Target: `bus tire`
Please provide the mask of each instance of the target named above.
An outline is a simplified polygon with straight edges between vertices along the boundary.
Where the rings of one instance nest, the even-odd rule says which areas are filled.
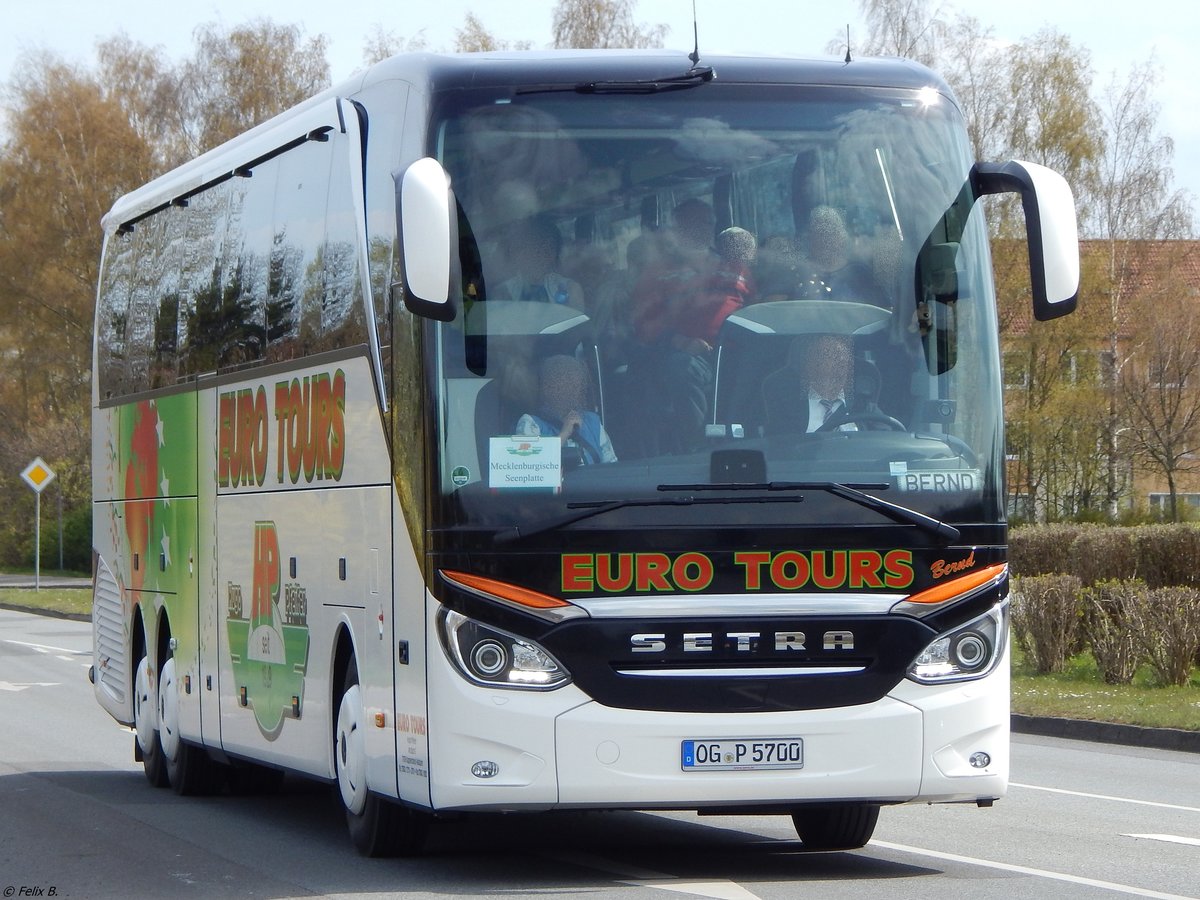
[[[205,795],[216,791],[218,773],[216,764],[212,762],[204,748],[186,742],[180,737],[178,703],[179,691],[174,656],[170,655],[162,666],[159,680],[158,703],[158,740],[160,753],[169,783],[174,791],[181,796]]]
[[[135,757],[141,760],[147,780],[155,787],[165,787],[170,783],[161,749],[157,727],[158,715],[158,699],[148,655],[143,652],[136,670],[134,688]]]
[[[359,853],[368,857],[382,857],[417,854],[423,849],[428,826],[427,817],[369,791],[366,784],[367,767],[363,705],[355,662],[352,658],[347,666],[337,712],[334,734],[334,752],[338,789],[352,842]]]
[[[844,805],[803,807],[792,812],[793,824],[805,850],[830,851],[859,849],[868,843],[877,823],[880,807],[875,804],[842,804]]]

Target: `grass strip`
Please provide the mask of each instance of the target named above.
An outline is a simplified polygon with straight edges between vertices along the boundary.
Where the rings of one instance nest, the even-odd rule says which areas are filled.
[[[0,588],[0,607],[30,611],[90,618],[92,602],[92,591],[89,585],[81,588],[46,588],[36,591],[31,588]]]
[[[1194,669],[1189,685],[1163,686],[1155,684],[1149,667],[1142,667],[1129,685],[1106,685],[1089,651],[1070,658],[1062,673],[1039,675],[1024,660],[1018,649],[1014,648],[1012,675],[1012,711],[1019,714],[1079,719],[1120,724],[1200,731],[1200,669]]]

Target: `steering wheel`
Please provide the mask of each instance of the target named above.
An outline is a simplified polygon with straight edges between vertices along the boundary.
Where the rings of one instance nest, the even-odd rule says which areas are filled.
[[[818,427],[815,432],[827,432],[835,430],[848,423],[868,425],[873,424],[882,425],[891,430],[903,432],[907,432],[908,428],[897,419],[884,413],[876,411],[851,411],[843,407]]]

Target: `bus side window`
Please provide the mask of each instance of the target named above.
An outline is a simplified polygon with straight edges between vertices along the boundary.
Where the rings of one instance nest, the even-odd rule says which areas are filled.
[[[216,371],[221,292],[221,257],[228,203],[229,181],[224,181],[190,198],[186,213],[186,240],[181,278],[181,300],[179,308],[179,343],[180,375],[193,377]]]
[[[273,160],[258,164],[248,176],[235,175],[231,182],[228,224],[222,264],[222,281],[219,305],[222,322],[217,338],[219,342],[218,369],[238,369],[261,359],[265,349],[265,307],[271,244],[272,207],[277,166]]]
[[[268,362],[300,357],[315,347],[317,332],[312,320],[304,320],[304,307],[317,307],[323,290],[323,280],[317,263],[324,237],[324,222],[327,202],[326,181],[330,143],[309,142],[284,154],[278,159],[279,171],[275,193],[274,216],[266,318]]]
[[[182,269],[186,223],[185,211],[177,207],[172,207],[162,213],[166,220],[164,238],[166,245],[151,329],[153,342],[150,361],[149,385],[151,389],[173,385],[178,379],[178,322],[181,297]]]
[[[333,139],[323,146],[332,148],[332,159],[328,179],[328,202],[324,240],[320,252],[324,275],[324,289],[320,301],[320,328],[319,349],[332,349],[366,343],[368,339],[358,248],[361,238],[351,192],[350,164],[344,139]]]
[[[104,400],[125,394],[126,346],[126,330],[130,301],[135,242],[133,232],[117,232],[109,236],[106,248],[97,322],[98,357],[102,361],[98,374],[100,399]]]
[[[175,336],[178,296],[179,245],[170,241],[171,232],[177,221],[176,210],[168,208],[137,223],[135,230],[136,261],[133,274],[127,338],[128,365],[126,393],[135,393],[175,383]]]

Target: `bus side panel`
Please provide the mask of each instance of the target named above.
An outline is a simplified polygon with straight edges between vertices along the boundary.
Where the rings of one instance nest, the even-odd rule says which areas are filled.
[[[336,716],[335,695],[341,686],[332,684],[333,638],[342,623],[350,628],[368,715],[366,737],[373,744],[392,730],[375,726],[374,711],[385,713],[385,725],[390,726],[390,697],[386,709],[376,702],[381,691],[380,656],[387,665],[385,685],[390,687],[391,620],[380,622],[378,604],[383,573],[377,571],[379,537],[388,534],[386,489],[368,487],[221,496],[218,502],[218,572],[225,591],[221,657],[222,733],[225,750],[323,777],[332,775],[332,723]],[[367,748],[372,756],[385,756],[390,772],[395,739],[385,749]],[[391,775],[391,794],[395,792],[395,774]]]
[[[119,551],[124,525],[120,516],[121,506],[112,502],[117,496],[119,408],[94,409],[92,435],[93,506],[92,535],[95,564],[92,620],[95,675],[94,691],[99,704],[118,721],[127,724],[133,721],[133,679],[136,663],[132,658],[132,610],[128,593],[125,589],[125,573]]]
[[[327,778],[334,775],[332,737],[342,683],[334,667],[339,631],[348,630],[363,696],[369,784],[373,790],[396,797],[394,702],[392,692],[395,650],[390,593],[392,581],[390,465],[370,367],[366,356],[355,355],[260,379],[219,386],[212,401],[212,421],[206,424],[214,435],[216,606],[222,744],[226,751]]]
[[[201,710],[201,733],[205,744],[211,747],[222,747],[219,699],[221,695],[221,669],[219,663],[222,642],[220,630],[224,626],[226,593],[218,581],[216,548],[217,540],[216,497],[216,390],[204,390],[199,395],[196,429],[197,457],[197,557],[195,563],[195,578],[197,589]]]
[[[201,683],[195,566],[196,552],[196,498],[188,497],[162,501],[155,513],[149,558],[139,564],[146,568],[143,607],[149,612],[158,600],[165,609],[169,635],[175,645],[170,654],[175,661],[178,696],[178,724],[180,737],[198,743],[201,739]],[[159,671],[165,660],[158,659]],[[132,509],[135,501],[125,505]]]
[[[395,536],[393,604],[396,636],[395,697],[399,790],[399,795],[405,802],[427,807],[432,804],[430,787],[427,688],[427,653],[440,653],[439,647],[426,645],[425,585],[422,571],[410,542],[398,496],[393,492],[393,532]]]
[[[158,609],[165,605],[181,685],[190,685],[194,690],[180,694],[180,733],[191,739],[199,737],[198,654],[195,567],[197,530],[196,499],[195,395],[184,393],[122,405],[99,416],[94,443],[97,499],[112,501],[98,504],[94,518],[94,540],[98,554],[121,596],[122,617],[125,623],[122,657],[126,685],[130,685],[138,661],[132,658],[133,608],[144,603],[147,646],[156,666],[163,664],[156,656]],[[101,618],[112,617],[109,609],[100,610]],[[127,696],[121,711],[131,711]]]

